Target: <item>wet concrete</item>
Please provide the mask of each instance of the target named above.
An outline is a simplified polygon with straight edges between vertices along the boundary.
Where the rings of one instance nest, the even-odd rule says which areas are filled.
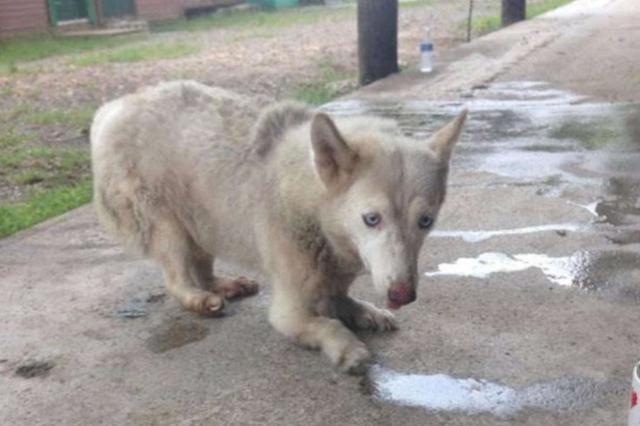
[[[203,323],[190,318],[177,318],[161,325],[157,329],[152,332],[152,336],[147,339],[146,345],[149,350],[154,353],[162,353],[174,349],[179,348],[185,345],[202,340],[209,334],[209,330]]]
[[[471,415],[482,413],[489,413],[500,418],[508,418],[525,409],[537,409],[556,412],[568,412],[585,409],[597,403],[599,399],[609,394],[619,394],[623,389],[619,384],[608,382],[599,382],[581,377],[564,377],[552,381],[533,384],[529,386],[517,389],[480,379],[468,378],[456,378],[443,374],[431,374],[401,373],[378,366],[374,366],[371,371],[369,389],[374,397],[383,401],[409,406],[421,407],[429,411],[448,411]]]

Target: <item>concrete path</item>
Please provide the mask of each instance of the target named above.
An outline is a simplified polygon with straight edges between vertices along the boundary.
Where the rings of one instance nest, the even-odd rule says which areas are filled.
[[[182,310],[165,292],[157,266],[124,253],[97,225],[90,205],[0,242],[0,288],[5,296],[0,318],[0,425],[65,424],[213,425],[240,424],[299,425],[617,425],[625,422],[631,367],[639,360],[640,246],[640,106],[604,103],[603,99],[638,100],[623,80],[638,69],[640,57],[624,57],[630,68],[612,67],[597,85],[584,78],[593,62],[571,46],[588,46],[640,17],[635,0],[601,1],[580,0],[550,16],[498,32],[454,52],[443,67],[430,78],[410,73],[386,80],[325,108],[336,114],[376,113],[397,118],[407,132],[421,138],[466,104],[471,110],[469,124],[455,159],[449,196],[436,231],[425,244],[420,263],[423,278],[418,301],[398,312],[401,331],[383,336],[363,335],[378,357],[378,363],[365,378],[348,377],[334,371],[321,355],[292,346],[271,329],[266,320],[269,284],[256,297],[232,304],[226,318],[202,319]],[[367,278],[357,283],[356,294],[376,301]],[[548,71],[559,51],[565,52],[560,70],[576,69],[575,73]],[[614,63],[619,53],[614,48],[601,51],[599,63]],[[604,86],[621,97],[598,95]],[[638,40],[638,27],[629,26],[628,35]],[[221,264],[228,273],[243,272]]]

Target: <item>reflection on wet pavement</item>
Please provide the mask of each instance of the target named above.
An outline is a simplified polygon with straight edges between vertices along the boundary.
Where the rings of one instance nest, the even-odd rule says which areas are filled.
[[[470,378],[456,378],[443,374],[434,374],[430,375],[401,373],[379,366],[374,366],[371,370],[369,379],[371,383],[370,387],[375,397],[382,400],[403,405],[419,407],[432,411],[453,411],[467,414],[490,413],[498,417],[511,416],[524,409],[540,409],[549,411],[562,412],[584,409],[595,403],[606,394],[618,391],[619,386],[609,382],[599,383],[586,378],[571,377],[535,384],[519,389],[487,381]]]
[[[203,323],[190,319],[175,318],[170,323],[164,323],[155,330],[152,336],[147,339],[147,346],[150,351],[154,353],[161,353],[169,351],[203,339],[209,334],[209,329]]]
[[[374,114],[396,119],[405,134],[419,138],[428,136],[456,114],[464,106],[471,110],[461,142],[454,157],[454,167],[468,170],[489,172],[505,177],[525,180],[555,177],[555,184],[600,185],[603,175],[623,172],[638,175],[640,160],[640,106],[632,104],[589,103],[577,95],[549,88],[545,83],[533,82],[497,83],[474,92],[474,97],[461,102],[408,101],[400,102],[372,102],[361,100],[338,101],[327,104],[323,109],[337,115]]]
[[[502,253],[482,253],[478,258],[461,258],[452,263],[443,263],[438,266],[438,271],[424,273],[428,277],[444,275],[454,275],[481,278],[485,278],[491,274],[502,272],[513,272],[520,271],[534,267],[540,269],[545,275],[549,281],[562,286],[571,286],[575,276],[580,273],[580,267],[584,262],[581,258],[585,256],[580,253],[571,257],[551,257],[540,254],[518,254],[513,256]]]
[[[565,257],[552,257],[542,254],[520,254],[510,255],[503,253],[490,252],[484,253],[475,258],[460,258],[451,263],[443,263],[438,266],[438,270],[424,273],[426,277],[447,276],[463,276],[484,279],[494,273],[510,273],[522,271],[531,268],[538,268],[551,283],[562,286],[571,286],[585,290],[602,292],[614,298],[631,302],[640,301],[640,284],[637,279],[637,272],[640,265],[640,255],[634,252],[610,250],[606,251],[581,251]]]
[[[581,225],[568,223],[566,224],[551,224],[510,229],[490,230],[473,231],[459,230],[444,230],[436,229],[429,235],[433,237],[450,238],[460,238],[467,242],[473,243],[483,241],[494,237],[520,235],[551,231],[563,232],[572,231],[580,231]]]

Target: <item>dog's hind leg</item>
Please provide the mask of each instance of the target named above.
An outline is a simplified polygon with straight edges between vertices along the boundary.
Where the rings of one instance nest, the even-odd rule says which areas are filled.
[[[214,286],[213,289],[222,294],[228,299],[232,299],[241,298],[253,295],[257,293],[259,289],[259,285],[256,281],[243,276],[240,276],[235,278],[221,277],[215,276],[213,282]]]
[[[222,313],[225,303],[224,295],[213,291],[207,291],[200,287],[198,281],[206,277],[204,264],[208,262],[211,271],[211,260],[194,242],[182,225],[172,218],[159,218],[154,223],[150,244],[150,254],[162,265],[167,289],[186,308],[202,315],[215,316]]]
[[[232,278],[214,276],[213,271],[213,267],[214,257],[199,247],[196,247],[194,254],[194,278],[202,288],[221,294],[228,300],[250,296],[256,294],[259,288],[257,282],[248,278],[243,276]]]

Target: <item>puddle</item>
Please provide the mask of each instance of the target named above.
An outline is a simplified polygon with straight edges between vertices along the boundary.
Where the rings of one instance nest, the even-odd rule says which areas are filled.
[[[456,230],[439,230],[437,229],[430,233],[430,236],[444,238],[460,238],[467,242],[477,243],[494,237],[520,235],[552,231],[561,232],[578,231],[582,229],[580,225],[568,223],[564,224],[551,224],[518,228],[495,230],[480,230],[476,231]]]
[[[566,287],[571,286],[590,291],[602,292],[613,298],[635,303],[640,301],[640,254],[632,252],[611,250],[594,252],[581,251],[567,257],[552,257],[542,254],[520,254],[510,255],[503,253],[491,252],[483,253],[475,258],[460,258],[452,263],[443,263],[438,266],[438,271],[426,272],[424,276],[431,277],[453,275],[479,278],[484,279],[494,273],[511,273],[533,268],[539,269],[551,283]]]
[[[569,257],[551,257],[541,254],[524,254],[508,255],[503,253],[489,252],[482,254],[476,258],[461,258],[452,263],[443,263],[438,266],[438,271],[425,273],[425,276],[430,277],[445,275],[455,275],[479,278],[483,279],[494,273],[503,273],[516,272],[532,268],[537,268],[541,270],[549,281],[561,286],[570,286],[580,282],[586,267],[589,263],[589,255],[585,252],[579,252]]]
[[[147,339],[146,345],[151,352],[156,353],[163,353],[203,339],[209,334],[209,329],[199,322],[191,319],[179,319],[179,318],[162,325],[154,331],[153,335]]]
[[[25,378],[43,377],[49,374],[50,370],[55,367],[55,363],[51,361],[46,361],[30,360],[23,363],[16,368],[15,373],[18,376]]]
[[[546,177],[556,177],[559,182],[587,186],[600,185],[603,175],[620,172],[619,162],[625,163],[630,173],[640,161],[640,106],[635,104],[618,104],[587,102],[585,98],[575,94],[554,89],[544,82],[508,82],[479,87],[465,102],[419,101],[374,101],[355,99],[332,102],[322,106],[325,111],[337,115],[372,114],[396,119],[402,131],[407,135],[418,138],[429,136],[464,107],[469,108],[470,112],[461,141],[453,158],[453,168],[478,172],[486,172],[523,181],[539,180]]]
[[[456,378],[443,374],[435,374],[429,375],[400,373],[377,365],[372,367],[369,376],[370,388],[375,398],[405,406],[421,407],[429,411],[446,411],[467,414],[489,413],[499,417],[511,416],[525,409],[540,409],[548,411],[563,412],[588,408],[609,393],[618,391],[618,386],[610,382],[599,383],[589,379],[576,377],[564,378],[535,384],[519,389],[488,381],[471,378]]]

